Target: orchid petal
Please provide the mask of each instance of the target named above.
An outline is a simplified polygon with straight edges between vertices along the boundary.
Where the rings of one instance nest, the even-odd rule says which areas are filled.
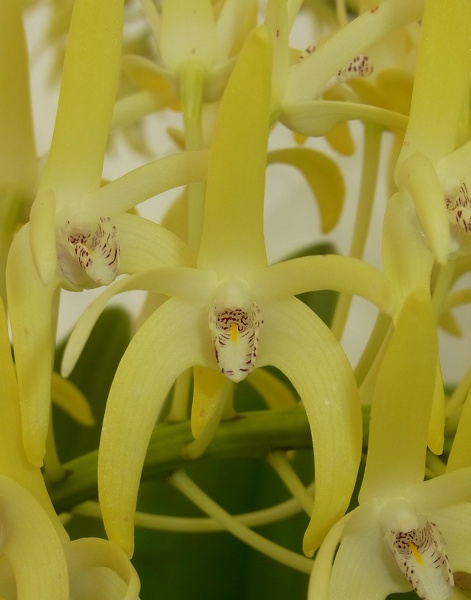
[[[90,405],[85,397],[79,389],[71,382],[65,379],[55,372],[52,372],[52,378],[51,397],[53,402],[79,423],[85,426],[93,426],[95,422]]]
[[[186,0],[164,0],[162,8],[162,15],[160,37],[158,41],[163,63],[170,70],[178,75],[189,60],[201,63],[204,67],[209,68],[217,59],[218,42],[216,34],[213,11],[210,0],[193,0],[190,12]]]
[[[454,572],[458,572],[471,573],[471,554],[469,551],[469,539],[471,539],[471,502],[450,503],[442,509],[434,511],[431,517],[445,537],[447,553],[450,564]],[[459,585],[457,580],[455,583]]]
[[[454,503],[471,499],[471,467],[465,467],[446,473],[434,478],[409,487],[406,492],[408,499],[425,513],[441,509]]]
[[[361,120],[382,125],[389,130],[402,132],[406,130],[408,120],[406,116],[396,112],[367,104],[349,103],[341,101],[329,101],[313,100],[290,104],[284,103],[280,117],[280,122],[293,131],[308,136],[320,136],[327,135],[336,126],[346,121],[353,120]]]
[[[164,75],[162,70],[151,60],[139,55],[127,55],[122,58],[121,67],[123,72],[127,77],[137,88],[151,92],[159,98],[159,103],[162,108],[168,106],[172,108],[177,108],[179,104],[179,100],[174,87]]]
[[[383,258],[384,272],[391,281],[397,295],[396,311],[400,310],[405,300],[416,288],[429,289],[433,262],[433,257],[421,231],[414,207],[409,197],[403,194],[396,194],[389,199],[384,221],[383,232]]]
[[[0,499],[2,534],[2,553],[8,558],[15,576],[18,597],[25,600],[35,600],[39,598],[47,598],[53,600],[69,600],[69,590],[67,566],[61,541],[53,524],[36,499],[13,479],[0,475]]]
[[[271,409],[278,409],[294,407],[300,402],[291,389],[279,378],[266,369],[255,369],[250,375],[247,382],[261,397],[267,406]]]
[[[367,458],[363,482],[359,497],[361,503],[373,498],[386,498],[402,494],[405,488],[423,479],[425,456],[435,378],[436,363],[438,351],[434,319],[427,294],[418,292],[407,299],[397,321],[396,327],[383,359],[377,378],[372,407]]]
[[[79,357],[95,323],[109,300],[115,295],[122,292],[134,290],[144,290],[167,295],[175,295],[198,302],[206,300],[209,302],[208,291],[214,287],[215,281],[215,273],[199,270],[174,267],[167,267],[144,271],[140,271],[116,282],[110,286],[96,298],[92,302],[83,313],[71,334],[64,352],[61,372],[64,377],[69,376]]]
[[[281,298],[290,295],[295,295],[308,291],[315,291],[328,289],[361,296],[374,303],[382,311],[390,314],[394,308],[394,300],[392,289],[383,273],[357,258],[333,255],[298,257],[249,273],[248,278],[255,297],[261,303],[264,299]]]
[[[425,3],[410,112],[409,123],[404,143],[397,164],[399,169],[409,156],[419,153],[425,156],[435,165],[442,157],[455,150],[465,102],[469,93],[469,75],[471,71],[471,54],[469,50],[469,31],[471,27],[471,4],[466,0],[456,0],[453,5],[453,10],[443,10],[443,3],[439,0],[432,0]]]
[[[270,98],[270,49],[265,28],[252,32],[242,50],[223,97],[218,115],[212,146],[206,193],[203,230],[198,258],[198,267],[214,269],[220,277],[243,275],[249,268],[265,266],[266,262],[263,228],[263,209]]]
[[[358,393],[350,364],[334,336],[317,315],[297,299],[291,298],[277,303],[270,303],[262,307],[265,322],[260,341],[259,366],[272,365],[281,370],[290,380],[302,399],[310,424],[314,447],[316,489],[314,510],[304,540],[304,552],[311,556],[333,523],[343,515],[348,505],[356,479],[361,451],[361,417]]]
[[[105,214],[112,217],[121,214],[147,199],[173,188],[205,180],[207,173],[209,154],[209,150],[199,150],[186,152],[165,157],[146,164],[124,175],[102,187],[84,195],[80,203],[80,208],[89,215],[99,217]]]
[[[191,249],[180,239],[165,228],[149,220],[127,213],[115,217],[114,222],[117,228],[117,236],[121,250],[120,263],[120,273],[131,273],[164,266],[194,266],[196,257]]]
[[[49,425],[51,376],[53,361],[53,346],[55,335],[53,322],[58,296],[58,280],[54,279],[47,287],[43,285],[36,270],[31,253],[29,238],[30,229],[28,224],[22,228],[13,241],[7,265],[7,288],[10,305],[10,318],[13,332],[23,430],[23,438],[27,455],[33,465],[41,467],[45,451],[45,441]]]
[[[197,439],[205,428],[210,422],[213,416],[221,404],[226,389],[229,384],[228,379],[218,371],[201,367],[194,367],[193,371],[194,375],[194,387],[191,414],[191,429],[193,437]]]
[[[139,593],[140,585],[138,575],[126,555],[121,549],[110,542],[99,538],[82,538],[65,544],[64,548],[70,573],[71,591],[71,598],[94,600],[108,599],[113,600],[137,600]],[[86,584],[90,595],[78,592],[84,585],[83,577],[89,578]],[[105,568],[109,572],[106,574],[102,573]],[[120,592],[113,596],[112,592]]]
[[[59,102],[51,148],[40,185],[40,190],[51,188],[55,194],[58,207],[73,204],[85,193],[100,187],[104,157],[113,110],[118,83],[121,54],[121,44],[123,21],[123,0],[109,0],[103,3],[92,0],[80,0],[74,5],[63,72]]]
[[[337,600],[345,597],[351,600],[383,600],[390,593],[408,591],[411,587],[407,580],[403,577],[396,565],[392,554],[384,543],[382,531],[375,521],[376,515],[374,514],[364,516],[360,521],[356,514],[348,525],[335,558],[331,576],[331,582],[326,600]],[[324,600],[313,595],[311,600]]]
[[[431,415],[430,420],[427,445],[434,454],[439,455],[443,454],[443,447],[445,439],[444,430],[445,432],[445,398],[442,374],[438,355],[437,357],[435,375],[435,384],[432,399]]]
[[[411,154],[402,162],[397,175],[397,182],[400,190],[405,188],[409,193],[413,201],[418,217],[434,256],[437,262],[443,265],[447,263],[450,244],[450,225],[444,195],[434,167],[424,154]]]
[[[465,403],[463,407],[458,425],[453,443],[447,463],[447,471],[450,472],[461,468],[471,466],[471,437],[469,433],[471,426],[471,389],[467,395]]]
[[[258,9],[258,4],[256,0],[226,0],[223,5],[216,22],[216,29],[219,42],[218,56],[220,61],[225,60],[238,53],[246,38],[249,33],[256,25]]]
[[[1,3],[0,14],[0,178],[0,190],[11,189],[20,191],[29,195],[33,193],[37,173],[36,156],[31,109],[29,86],[29,66],[22,17],[21,1],[17,0],[5,0]]]
[[[270,0],[267,5],[265,17],[265,21],[270,37],[273,50],[272,93],[272,101],[274,104],[274,109],[277,113],[284,96],[288,73],[289,59],[289,33],[288,10],[287,3],[282,0]]]
[[[99,496],[105,526],[109,539],[121,547],[130,555],[133,551],[133,519],[141,471],[150,437],[166,396],[175,379],[190,366],[198,365],[216,368],[207,325],[207,308],[196,306],[194,302],[171,298],[155,311],[133,338],[120,363],[111,388],[104,418],[98,461]]]
[[[50,189],[48,189],[38,193],[35,202],[33,203],[30,215],[30,227],[31,249],[36,268],[43,283],[46,286],[50,285],[57,271],[56,219],[56,206],[54,194]]]
[[[332,148],[338,152],[346,156],[352,156],[355,150],[355,146],[349,126],[347,122],[341,122],[326,134],[326,139]]]
[[[0,474],[11,478],[21,484],[25,490],[29,491],[41,505],[56,529],[61,539],[66,540],[68,537],[57,517],[46,489],[42,475],[39,469],[31,465],[25,454],[21,432],[21,419],[16,376],[12,358],[5,315],[2,304],[0,299],[0,369],[1,373],[0,380],[0,424],[1,428],[0,443]]]
[[[305,178],[317,201],[320,213],[322,233],[326,233],[335,227],[341,214],[345,195],[345,189],[342,174],[337,164],[324,153],[308,148],[290,148],[273,151],[268,154],[268,164],[281,163],[290,165],[298,169]]]
[[[286,95],[288,101],[304,101],[314,98],[319,94],[329,78],[345,66],[353,57],[361,54],[377,41],[381,40],[386,34],[412,22],[419,20],[422,16],[425,0],[385,0],[374,9],[367,11],[341,29],[332,36],[313,53],[290,70]]]

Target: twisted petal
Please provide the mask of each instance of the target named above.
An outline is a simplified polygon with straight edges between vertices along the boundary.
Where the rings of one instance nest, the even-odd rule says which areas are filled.
[[[67,566],[61,541],[53,524],[36,499],[19,484],[10,478],[0,475],[0,519],[2,530],[2,552],[7,558],[15,575],[17,594],[22,600],[36,600],[41,597],[53,600],[69,600],[69,588]]]
[[[273,365],[285,373],[299,393],[307,413],[311,429],[314,447],[316,487],[314,510],[304,540],[304,552],[311,556],[333,523],[341,517],[347,508],[356,479],[361,450],[361,415],[357,390],[350,364],[334,336],[318,317],[299,300],[291,298],[287,300],[269,304],[262,308],[265,323],[260,340],[259,366]]]
[[[130,555],[133,550],[133,518],[142,466],[152,430],[171,385],[182,372],[193,365],[216,367],[207,326],[207,306],[200,307],[193,302],[172,298],[155,311],[133,338],[117,370],[109,396],[103,424],[98,463],[98,483],[104,523],[110,540],[118,544]]]
[[[45,287],[41,281],[34,264],[29,241],[29,225],[25,225],[17,235],[12,245],[7,265],[7,288],[10,305],[10,317],[12,328],[18,379],[18,385],[23,427],[23,438],[28,458],[34,466],[41,466],[45,450],[45,441],[49,423],[51,376],[53,361],[53,346],[55,338],[54,318],[56,310],[58,282],[56,277]]]
[[[426,292],[419,292],[407,298],[384,357],[377,378],[372,407],[368,448],[368,455],[363,482],[359,497],[362,503],[375,497],[386,498],[402,494],[405,488],[423,480],[428,432],[435,381],[437,351],[436,328],[429,299]]]
[[[382,125],[390,130],[404,132],[407,125],[407,117],[397,112],[370,105],[337,101],[326,101],[315,100],[289,104],[285,102],[283,106],[283,111],[280,117],[280,122],[293,131],[308,136],[318,136],[327,135],[336,126],[348,120],[361,120]]]
[[[43,477],[39,469],[31,465],[25,454],[21,432],[21,421],[17,382],[11,352],[6,321],[3,306],[0,299],[0,441],[0,474],[11,478],[21,484],[25,490],[31,493],[41,505],[55,527],[62,540],[67,540],[68,537],[57,517],[46,489]]]
[[[120,548],[105,540],[97,538],[82,538],[65,544],[64,549],[67,560],[70,576],[71,600],[137,600],[139,593],[140,585],[138,575],[126,555]]]
[[[323,574],[314,569],[309,590],[309,600],[337,600],[341,599],[356,600],[384,600],[390,593],[407,591],[412,588],[398,569],[392,554],[388,549],[383,539],[383,533],[377,522],[377,515],[375,510],[369,508],[353,515],[347,527],[339,547],[328,582],[320,580]],[[322,558],[323,549],[322,546],[316,561]]]

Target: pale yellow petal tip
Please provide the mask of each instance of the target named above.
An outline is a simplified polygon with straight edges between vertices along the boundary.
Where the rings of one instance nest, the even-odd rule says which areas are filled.
[[[325,524],[325,521],[316,515],[315,520],[312,518],[305,532],[303,540],[303,551],[306,556],[312,557],[317,549],[319,548],[323,540],[327,534],[331,526]],[[318,526],[322,522],[322,527]]]
[[[73,383],[62,377],[53,371],[52,378],[51,396],[54,403],[67,413],[81,425],[90,427],[96,424],[92,413],[91,408],[86,398],[78,388]]]

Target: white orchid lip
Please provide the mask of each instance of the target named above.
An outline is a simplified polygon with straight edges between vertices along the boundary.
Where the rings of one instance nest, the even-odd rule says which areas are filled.
[[[209,316],[209,325],[217,363],[221,373],[236,383],[246,378],[255,367],[257,357],[260,331],[263,323],[260,308],[253,300],[247,286],[243,281],[233,280],[226,280],[219,286]]]
[[[453,593],[454,581],[446,552],[446,542],[438,527],[431,521],[418,514],[410,503],[404,498],[398,498],[384,505],[381,512],[381,523],[386,532],[384,539],[394,557],[398,567],[402,573],[406,577],[417,594],[423,600],[448,600]]]
[[[109,217],[100,217],[98,222],[75,222],[69,218],[58,231],[57,242],[58,262],[61,271],[66,280],[74,285],[85,286],[91,282],[101,285],[107,285],[114,281],[118,275],[120,250],[117,238],[117,232],[116,227]]]

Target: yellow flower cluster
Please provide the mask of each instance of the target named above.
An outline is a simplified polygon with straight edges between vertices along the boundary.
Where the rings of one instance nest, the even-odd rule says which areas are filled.
[[[80,0],[50,3],[48,28],[40,48],[55,50],[59,62],[66,39],[58,106],[47,156],[37,154],[30,94],[31,71],[23,23],[41,3],[2,0],[0,7],[0,411],[0,598],[11,599],[138,599],[140,584],[132,563],[136,526],[197,532],[224,529],[276,561],[304,574],[308,600],[383,600],[390,594],[413,591],[422,600],[466,599],[471,573],[471,429],[470,370],[459,382],[447,380],[439,329],[455,336],[461,332],[453,308],[470,303],[471,293],[460,284],[471,269],[471,133],[469,122],[471,4],[466,0],[397,0],[311,3],[300,0]],[[130,289],[148,292],[119,365],[113,367],[102,413],[95,424],[95,406],[67,379],[87,352],[87,341],[110,299]],[[274,169],[297,168],[316,199],[321,226],[309,240],[316,248],[274,263],[267,258],[267,167]],[[293,498],[236,517],[213,500],[186,474],[187,465],[253,455],[266,461]],[[142,473],[148,479],[166,479],[210,519],[142,513],[136,510]],[[73,439],[66,440],[70,456],[64,465],[54,439],[68,436],[52,419],[51,400],[84,426],[95,427],[100,445],[76,456]],[[142,165],[110,181],[103,179],[103,164],[117,131],[141,153]],[[57,328],[59,311],[67,310],[67,290],[86,296],[90,288],[101,291],[81,315],[58,357]],[[308,515],[296,551],[252,529],[299,512]],[[373,307],[375,323],[352,323],[362,354],[355,365],[343,348],[344,330],[356,319],[351,297],[360,297]],[[138,204],[181,188],[162,223],[140,216]],[[163,139],[147,140],[147,125],[156,113],[181,125],[167,130],[176,150],[162,158]],[[352,218],[350,249],[342,254],[325,246],[348,209]],[[70,534],[79,514],[102,518],[107,539]],[[336,293],[323,319],[305,296],[327,290]],[[361,172],[357,206],[353,207],[356,178],[343,168],[357,145]],[[309,446],[311,484],[296,470],[296,451]],[[379,224],[381,268],[364,258]],[[105,363],[91,363],[86,378],[104,380],[110,373]],[[299,24],[315,27],[309,47],[296,39]],[[240,397],[256,395],[259,409],[240,414]],[[104,352],[113,331],[109,328],[95,344],[95,356]],[[289,129],[293,134],[283,147],[275,147],[274,135]],[[389,148],[386,176],[381,177],[382,153]],[[289,208],[293,200],[288,191],[282,202]]]

